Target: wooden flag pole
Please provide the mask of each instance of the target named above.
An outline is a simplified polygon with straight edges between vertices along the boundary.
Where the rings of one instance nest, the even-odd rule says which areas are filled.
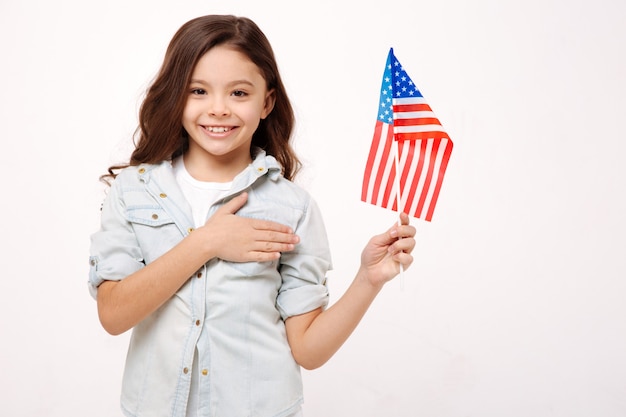
[[[403,211],[399,176],[400,176],[399,167],[399,153],[397,141],[394,134],[393,142],[395,163],[395,180],[396,196],[398,212],[398,225],[401,225],[400,215]],[[405,288],[404,287],[404,267],[400,262],[400,281],[401,289]]]

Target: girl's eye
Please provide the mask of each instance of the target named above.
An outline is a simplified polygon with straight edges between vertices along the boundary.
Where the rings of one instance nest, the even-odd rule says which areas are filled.
[[[204,89],[198,88],[194,88],[196,89],[192,89],[191,92],[192,95],[202,95],[206,94],[206,91]]]
[[[247,93],[241,90],[237,90],[233,91],[232,95],[238,97],[243,97],[247,95]]]

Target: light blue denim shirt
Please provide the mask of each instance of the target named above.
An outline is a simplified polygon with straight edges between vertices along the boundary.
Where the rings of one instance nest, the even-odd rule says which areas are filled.
[[[284,319],[327,306],[328,298],[325,276],[332,265],[325,228],[318,207],[306,191],[282,177],[280,167],[274,158],[260,151],[251,164],[235,178],[229,196],[213,205],[209,212],[209,217],[227,200],[243,191],[249,192],[249,200],[237,215],[275,221],[290,226],[302,239],[293,252],[283,253],[279,261],[260,263],[234,263],[212,258],[201,268],[159,309],[134,327],[127,356],[121,400],[122,408],[126,416],[161,416],[184,417],[193,372],[198,376],[200,397],[199,410],[201,416],[237,417],[254,416],[286,416],[299,409],[302,399],[302,385],[299,367],[293,358],[286,337]],[[93,297],[97,296],[97,287],[105,280],[121,280],[158,258],[193,231],[192,212],[176,181],[170,161],[155,165],[142,165],[125,169],[117,176],[103,204],[100,230],[91,236],[89,289]],[[197,369],[192,369],[195,351],[197,355]]]

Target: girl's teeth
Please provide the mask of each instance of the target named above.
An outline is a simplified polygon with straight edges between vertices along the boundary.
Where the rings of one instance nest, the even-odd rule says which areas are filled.
[[[226,132],[230,130],[230,128],[226,127],[208,127],[208,130],[211,132],[218,133],[222,133]]]

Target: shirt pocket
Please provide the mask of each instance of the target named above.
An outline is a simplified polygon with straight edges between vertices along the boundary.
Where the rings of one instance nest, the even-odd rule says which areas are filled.
[[[126,218],[131,224],[146,264],[151,262],[162,255],[178,243],[183,237],[174,220],[162,207],[156,205],[152,206],[141,205],[143,206],[129,206],[126,210]]]
[[[173,219],[161,206],[155,206],[149,207],[141,206],[139,207],[128,207],[126,212],[128,221],[135,224],[151,227],[159,227],[168,224],[174,223]]]

